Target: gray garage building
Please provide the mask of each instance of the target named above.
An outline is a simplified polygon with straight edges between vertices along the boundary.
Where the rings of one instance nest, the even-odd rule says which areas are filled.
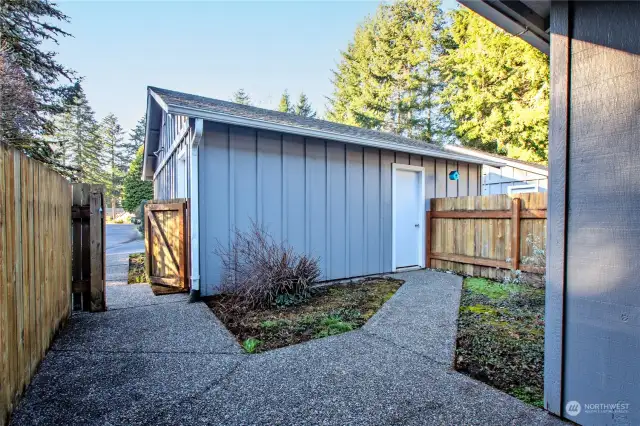
[[[399,136],[218,100],[150,87],[148,91],[147,129],[143,179],[153,179],[155,199],[191,198],[192,290],[208,295],[215,293],[221,278],[220,258],[215,254],[219,244],[229,245],[233,229],[247,230],[252,221],[265,227],[276,240],[289,242],[297,251],[319,257],[324,281],[396,271],[401,268],[425,266],[425,212],[430,198],[481,195],[481,165],[501,166],[500,162],[447,151],[437,146]]]

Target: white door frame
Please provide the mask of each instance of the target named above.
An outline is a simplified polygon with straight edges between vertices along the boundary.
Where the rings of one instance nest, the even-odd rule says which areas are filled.
[[[396,192],[397,194],[396,185],[396,170],[405,170],[417,172],[419,173],[420,181],[420,210],[418,215],[419,219],[420,229],[421,230],[418,250],[419,268],[425,268],[425,218],[426,214],[425,203],[425,169],[424,167],[393,163],[392,166],[392,271],[396,272],[397,268],[396,261]]]

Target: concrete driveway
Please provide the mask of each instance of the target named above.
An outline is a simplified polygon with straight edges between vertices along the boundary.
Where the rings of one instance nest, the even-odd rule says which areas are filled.
[[[127,254],[145,252],[144,241],[133,224],[106,224],[106,254]]]
[[[203,303],[188,304],[183,294],[155,297],[147,285],[109,286],[107,295],[111,309],[106,313],[74,315],[51,349],[14,414],[12,425],[52,424],[81,425],[460,425],[554,425],[563,423],[545,412],[452,370],[461,279],[457,276],[430,271],[418,271],[396,275],[407,281],[398,291],[362,329],[256,355],[245,355],[235,340]]]

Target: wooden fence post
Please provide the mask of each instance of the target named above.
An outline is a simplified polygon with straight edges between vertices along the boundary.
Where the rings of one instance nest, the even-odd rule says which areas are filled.
[[[512,201],[511,234],[512,239],[511,242],[511,264],[513,270],[518,270],[520,266],[520,253],[521,225],[520,221],[521,217],[521,198],[513,198]]]
[[[99,185],[92,185],[90,195],[90,268],[91,272],[90,277],[90,312],[97,312],[106,310],[105,295],[105,271],[103,247],[103,239],[105,215],[103,192],[103,188]]]

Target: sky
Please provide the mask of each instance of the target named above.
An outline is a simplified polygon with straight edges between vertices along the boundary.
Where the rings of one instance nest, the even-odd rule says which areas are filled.
[[[77,71],[83,78],[83,87],[99,121],[110,112],[116,115],[127,133],[144,114],[146,105],[146,86],[153,86],[226,100],[240,87],[251,96],[254,105],[266,108],[276,108],[285,88],[295,100],[303,90],[314,108],[321,114],[325,112],[326,98],[332,94],[332,71],[340,59],[340,51],[347,47],[358,24],[374,13],[380,2],[372,1],[145,1],[60,1],[58,6],[71,20],[61,27],[74,36],[61,39],[53,49],[58,52],[58,61]],[[455,7],[456,0],[444,0],[444,9]]]

